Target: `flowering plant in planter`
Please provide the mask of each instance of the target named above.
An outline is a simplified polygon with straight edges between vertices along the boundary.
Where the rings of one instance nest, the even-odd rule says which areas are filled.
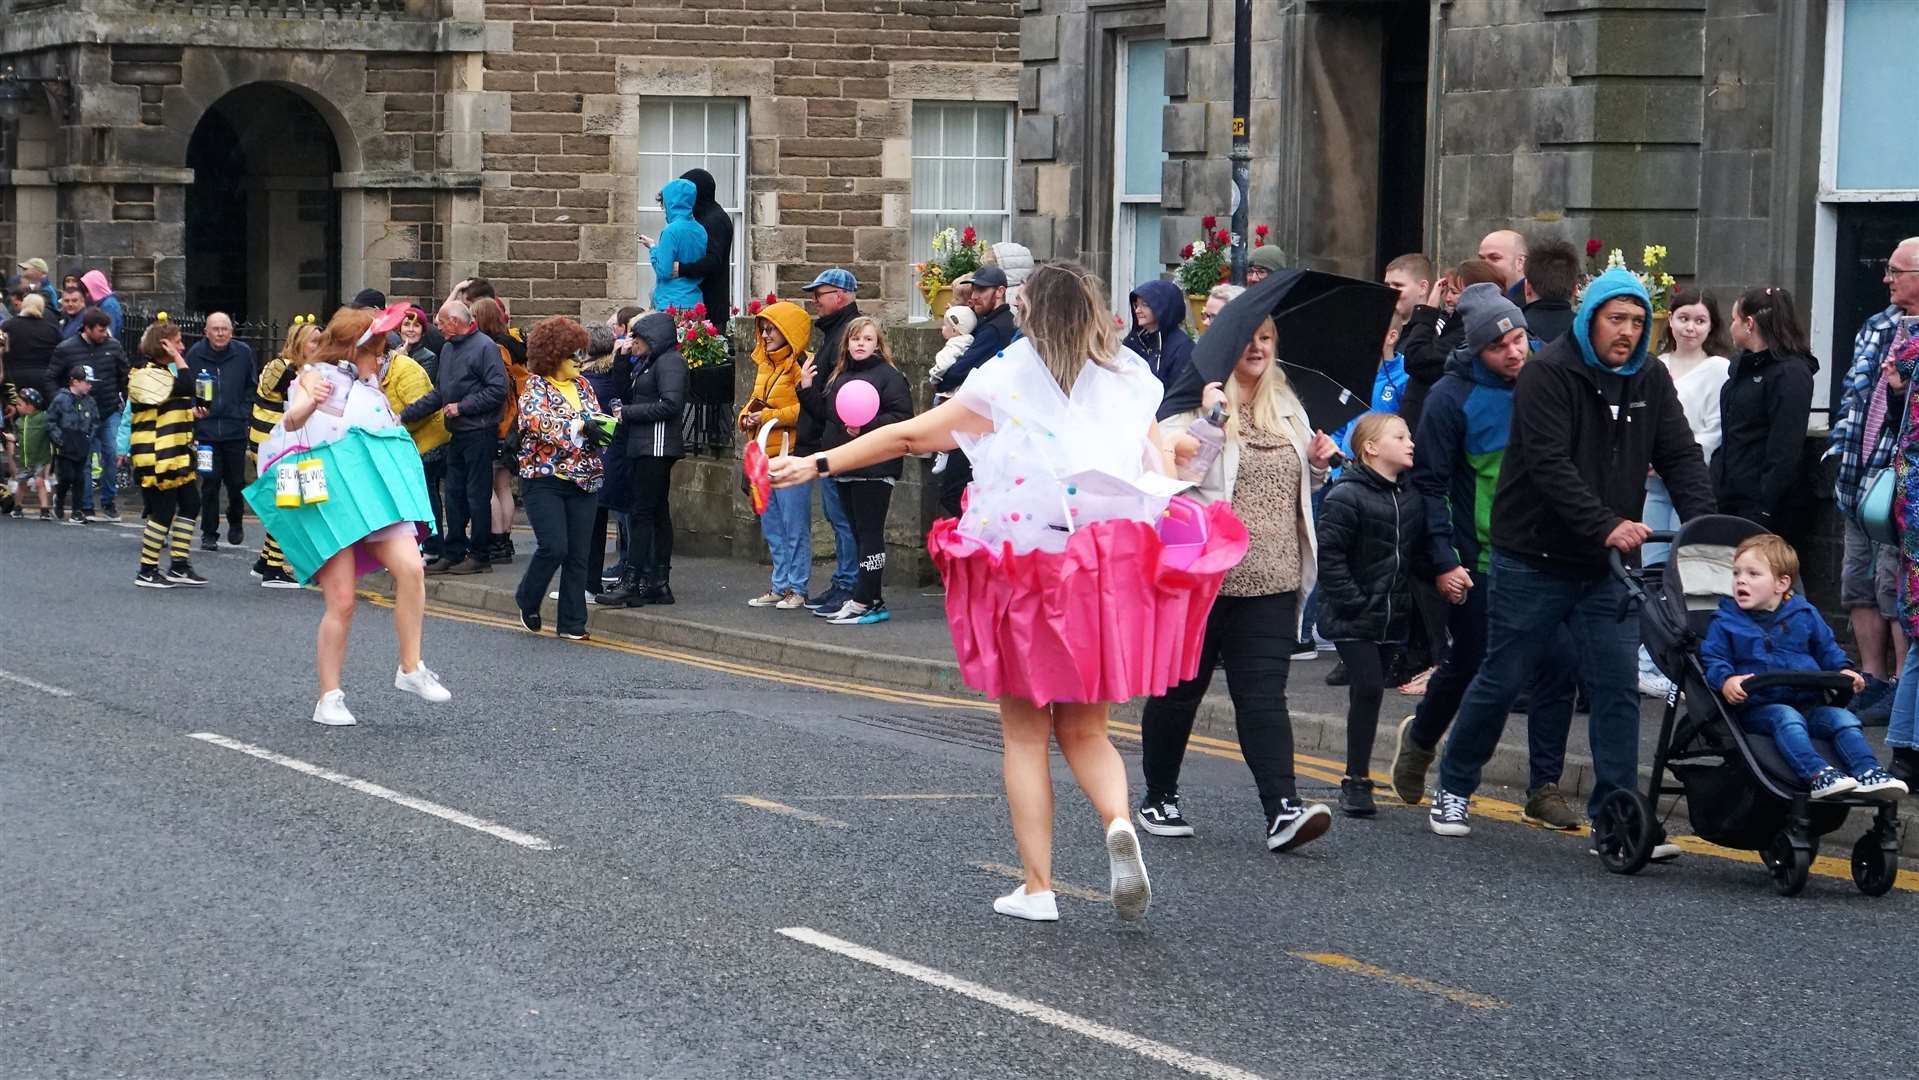
[[[930,242],[934,258],[915,264],[919,289],[930,294],[981,267],[988,247],[979,237],[974,227],[968,224],[962,230],[948,227],[935,234]]]
[[[729,359],[726,337],[708,320],[705,306],[702,302],[689,309],[669,307],[666,312],[674,319],[679,350],[690,370],[724,365]]]
[[[1589,277],[1581,284],[1579,293],[1582,298],[1586,284],[1599,273],[1612,269],[1626,269],[1640,279],[1652,303],[1652,315],[1664,315],[1670,313],[1672,293],[1677,280],[1663,268],[1669,250],[1663,245],[1651,244],[1643,248],[1640,269],[1634,269],[1628,265],[1622,249],[1612,248],[1602,268],[1593,265],[1604,246],[1598,238],[1588,239],[1586,250],[1589,261]]]
[[[1175,279],[1188,297],[1203,297],[1215,286],[1231,278],[1231,250],[1235,239],[1229,231],[1218,227],[1217,217],[1208,214],[1201,220],[1202,232],[1198,241],[1185,244],[1180,253],[1182,261],[1175,272]]]

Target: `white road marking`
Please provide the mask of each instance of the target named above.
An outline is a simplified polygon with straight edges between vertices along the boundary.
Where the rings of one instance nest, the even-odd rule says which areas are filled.
[[[43,683],[33,679],[6,671],[0,669],[0,679],[36,690],[57,698],[68,698],[74,696],[73,692]]]
[[[402,793],[319,766],[214,733],[190,733],[188,737],[243,753],[378,798],[484,833],[528,849],[543,851],[555,849],[556,845],[545,839],[435,803]]]
[[[781,815],[788,816],[822,826],[834,828],[850,828],[849,824],[843,821],[797,808],[786,804],[754,796],[738,795],[731,795],[726,798],[739,804]]]
[[[1261,1080],[1256,1074],[1000,991],[804,927],[790,927],[777,930],[782,936],[871,965],[1069,1032],[1112,1045],[1181,1070],[1215,1080]]]

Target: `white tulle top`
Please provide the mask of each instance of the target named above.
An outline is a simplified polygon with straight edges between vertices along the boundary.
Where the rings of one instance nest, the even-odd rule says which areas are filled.
[[[1020,340],[973,372],[954,397],[995,424],[991,434],[958,436],[974,470],[959,531],[996,549],[1008,542],[1015,553],[1063,550],[1072,532],[1099,521],[1121,519],[1158,522],[1170,495],[1183,486],[1158,471],[1159,453],[1149,435],[1164,389],[1143,359],[1123,348],[1111,368],[1086,362],[1069,395],[1063,393],[1030,341]]]
[[[302,428],[290,432],[285,429],[283,418],[262,443],[258,457],[262,467],[290,451],[316,448],[337,441],[351,429],[380,430],[399,423],[378,383],[357,379],[345,369],[333,364],[319,364],[303,370],[318,370],[332,382],[333,390],[329,398],[314,409]]]

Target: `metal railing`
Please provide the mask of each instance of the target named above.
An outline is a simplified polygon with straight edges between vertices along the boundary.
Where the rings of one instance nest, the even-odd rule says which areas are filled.
[[[283,342],[284,324],[273,321],[240,321],[234,323],[234,339],[245,343],[253,350],[257,363],[263,365],[278,354]],[[130,360],[135,360],[140,340],[157,313],[154,308],[134,307],[124,311],[122,342]],[[184,345],[189,348],[205,337],[206,314],[167,311],[168,321],[180,327]]]

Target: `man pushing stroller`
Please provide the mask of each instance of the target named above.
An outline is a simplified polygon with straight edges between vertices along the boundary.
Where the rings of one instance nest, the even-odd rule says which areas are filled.
[[[1745,685],[1753,676],[1773,672],[1837,672],[1851,677],[1855,693],[1865,685],[1820,614],[1792,589],[1799,579],[1799,561],[1794,549],[1777,534],[1751,535],[1737,547],[1733,565],[1733,597],[1722,600],[1700,651],[1708,684],[1719,691],[1745,731],[1771,737],[1784,758],[1807,785],[1814,800],[1849,794],[1898,798],[1908,793],[1907,785],[1882,769],[1854,713],[1823,702],[1821,690],[1803,687],[1765,687],[1748,692]],[[1811,740],[1828,739],[1844,761],[1844,771],[1823,759]]]

